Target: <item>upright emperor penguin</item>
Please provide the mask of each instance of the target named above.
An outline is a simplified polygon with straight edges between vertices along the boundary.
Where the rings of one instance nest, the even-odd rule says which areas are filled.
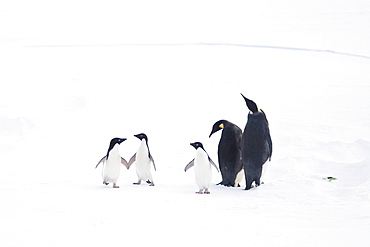
[[[261,110],[259,112],[257,105],[252,101],[242,95],[245,100],[250,112],[248,115],[248,119],[242,136],[241,147],[243,168],[244,168],[246,184],[246,190],[252,189],[252,184],[254,181],[256,186],[259,186],[261,182],[260,180],[262,173],[262,168],[264,164],[268,159],[271,161],[272,149],[272,141],[270,136],[269,125],[265,113]]]
[[[103,168],[103,184],[108,185],[111,181],[113,184],[113,188],[119,188],[119,186],[117,186],[117,181],[119,177],[120,173],[121,164],[125,165],[128,170],[129,166],[126,160],[120,156],[119,150],[119,146],[122,142],[126,140],[126,138],[113,138],[110,142],[109,149],[108,147],[107,155],[102,158],[98,163],[95,168],[97,168],[100,163],[105,163],[104,167]]]
[[[143,133],[135,135],[134,136],[141,140],[141,143],[137,152],[133,155],[129,161],[128,166],[131,166],[132,162],[136,162],[136,171],[138,178],[138,182],[133,184],[137,185],[141,185],[141,181],[146,181],[150,186],[154,186],[154,184],[150,170],[150,163],[152,162],[154,167],[154,171],[156,168],[154,160],[150,152],[148,144],[148,140],[147,136]]]
[[[211,181],[212,177],[211,164],[218,170],[217,166],[215,164],[204,149],[202,143],[198,142],[194,142],[196,143],[190,143],[190,145],[194,147],[196,150],[195,157],[192,161],[187,164],[185,168],[185,172],[190,168],[194,166],[195,179],[197,184],[199,188],[198,194],[210,194],[209,190],[208,189],[210,186]]]
[[[242,132],[240,128],[236,125],[226,120],[218,120],[213,126],[211,133],[209,137],[214,133],[222,129],[223,129],[220,141],[218,147],[218,160],[221,173],[222,177],[222,180],[219,184],[226,186],[239,186],[239,180],[237,180],[239,172],[242,172],[241,152],[240,148],[240,144],[242,136]]]

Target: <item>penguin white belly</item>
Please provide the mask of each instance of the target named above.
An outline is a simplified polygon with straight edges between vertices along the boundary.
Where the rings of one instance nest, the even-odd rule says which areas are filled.
[[[147,145],[145,140],[143,140],[136,154],[136,172],[139,180],[148,181],[149,179],[152,183],[152,176],[150,170],[150,162],[148,150]]]
[[[103,171],[103,181],[106,183],[117,183],[120,174],[121,162],[121,158],[119,152],[119,146],[115,145],[111,151],[110,150],[109,156],[105,164]]]
[[[208,156],[203,149],[199,148],[196,151],[196,153],[194,163],[194,167],[195,179],[198,186],[200,190],[207,189],[209,188],[211,182],[212,176],[211,166],[208,159]]]
[[[263,180],[265,176],[265,174],[269,164],[270,163],[266,161],[262,167],[262,172],[260,180],[261,182],[265,182]]]
[[[235,180],[234,187],[237,187],[239,183],[239,186],[242,181],[243,181],[244,177],[244,171],[242,168],[239,173],[237,175]]]

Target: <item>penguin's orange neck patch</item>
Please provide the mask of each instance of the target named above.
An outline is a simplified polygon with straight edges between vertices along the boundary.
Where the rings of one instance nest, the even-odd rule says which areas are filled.
[[[223,123],[222,122],[219,126],[219,128],[223,129],[224,127]]]

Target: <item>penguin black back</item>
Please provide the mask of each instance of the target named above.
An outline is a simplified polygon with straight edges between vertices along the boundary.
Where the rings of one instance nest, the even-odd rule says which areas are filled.
[[[257,105],[252,101],[248,99],[242,95],[245,100],[247,105],[251,112],[248,115],[248,120],[243,133],[241,142],[242,162],[245,174],[246,184],[246,191],[252,187],[252,183],[255,182],[256,186],[259,186],[261,182],[260,180],[262,173],[262,167],[265,162],[269,159],[271,159],[272,151],[272,143],[270,135],[269,126],[265,113],[262,111],[258,111]]]
[[[226,120],[219,120],[213,125],[211,133],[209,137],[214,133],[222,129],[223,129],[218,147],[218,159],[220,170],[221,170],[222,180],[219,184],[227,186],[235,186],[235,180],[238,173],[242,170],[241,155],[240,145],[242,136],[242,132],[240,128],[234,124]]]

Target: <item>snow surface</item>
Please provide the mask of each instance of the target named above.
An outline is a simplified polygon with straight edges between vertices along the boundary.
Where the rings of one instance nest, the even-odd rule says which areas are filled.
[[[17,0],[0,3],[0,150],[1,169],[0,174],[0,246],[226,246],[369,246],[370,236],[370,2],[365,0],[257,1],[127,1],[117,0],[99,1],[67,0],[60,2],[42,0],[28,1]],[[274,148],[263,186],[250,190],[216,186],[222,177],[214,171],[210,195],[198,195],[193,172],[183,172],[184,167],[195,156],[190,142],[201,141],[213,160],[217,162],[217,146],[221,132],[207,138],[215,121],[225,118],[244,129],[248,112],[241,93],[254,100],[267,114]],[[141,143],[132,135],[142,132],[148,135],[151,152],[156,162],[157,171],[152,173],[157,186],[132,186],[136,179],[135,169],[122,169],[117,189],[102,185],[101,170],[93,168],[106,153],[111,137],[128,137],[120,148],[122,156],[129,160]],[[330,182],[322,178],[331,176],[338,179]]]

